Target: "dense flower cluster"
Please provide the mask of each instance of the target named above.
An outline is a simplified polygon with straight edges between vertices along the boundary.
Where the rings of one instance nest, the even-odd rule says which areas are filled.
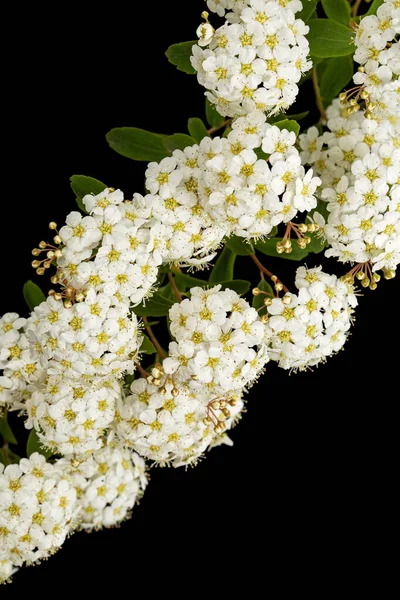
[[[400,127],[396,120],[378,120],[367,118],[362,110],[350,114],[341,107],[339,100],[335,100],[327,110],[328,122],[328,131],[320,135],[315,127],[308,130],[307,134],[300,135],[301,154],[303,163],[310,164],[322,180],[321,198],[327,201],[328,219],[326,224],[317,216],[317,220],[330,246],[325,255],[337,257],[340,262],[371,263],[373,271],[383,269],[387,272],[394,270],[400,261],[400,156],[399,141]]]
[[[233,12],[227,14],[227,22],[218,28],[212,36],[208,28],[200,28],[201,44],[193,46],[192,64],[197,73],[199,83],[207,89],[206,96],[216,107],[220,114],[235,117],[257,110],[273,112],[288,108],[295,100],[298,93],[298,83],[302,75],[311,68],[311,63],[308,59],[309,47],[306,36],[310,28],[300,19],[296,19],[295,13],[303,8],[301,2],[297,0],[283,3],[277,0],[252,0],[233,2],[216,2],[212,0],[208,4],[209,8],[222,16],[231,8]],[[202,48],[207,42],[208,48]]]
[[[288,293],[282,298],[274,298],[268,308],[268,312],[270,316],[266,329],[266,340],[270,347],[270,359],[277,361],[280,367],[285,369],[302,370],[315,366],[324,361],[330,356],[343,348],[351,325],[353,308],[358,304],[352,286],[339,280],[335,275],[330,275],[322,272],[322,267],[310,269],[301,266],[297,271],[295,284],[299,291],[297,295]]]
[[[173,379],[167,377],[165,384],[156,386],[141,378],[133,382],[130,389],[131,394],[118,402],[115,423],[115,435],[126,446],[134,449],[146,458],[161,463],[172,462],[173,466],[192,464],[209,448],[216,444],[219,438],[229,444],[229,439],[223,431],[231,428],[244,405],[239,393],[230,392],[227,398],[214,396],[201,392],[197,394],[183,386],[175,387]]]
[[[70,482],[66,480],[62,469],[47,462],[42,455],[35,453],[28,459],[21,459],[19,465],[10,465],[5,468],[0,463],[0,540],[1,544],[0,563],[4,562],[4,577],[8,576],[14,567],[19,567],[26,563],[31,564],[54,553],[63,543],[67,535],[73,527],[76,514],[76,492]]]
[[[361,86],[370,101],[369,105],[372,113],[375,116],[388,118],[393,116],[400,117],[399,88],[398,78],[400,73],[400,43],[398,37],[400,33],[400,6],[398,0],[385,0],[377,10],[376,15],[369,15],[360,20],[355,39],[356,49],[354,60],[362,66],[354,76],[354,82]]]
[[[76,491],[78,512],[77,516],[79,528],[87,530],[114,526],[129,517],[130,512],[137,501],[142,496],[147,484],[147,480],[144,460],[136,454],[123,449],[106,446],[86,459],[76,468],[69,463],[69,459],[65,458],[58,462],[71,477],[72,484]]]

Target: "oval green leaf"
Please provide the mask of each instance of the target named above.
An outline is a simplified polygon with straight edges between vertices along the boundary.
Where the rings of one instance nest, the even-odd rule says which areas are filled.
[[[143,335],[142,333],[143,337],[139,352],[145,354],[152,354],[156,353],[156,349],[148,337],[144,334]]]
[[[342,56],[353,54],[355,50],[354,41],[354,32],[345,26],[330,19],[311,19],[308,23],[310,31],[307,37],[310,45],[310,53],[314,56],[322,58]]]
[[[223,123],[225,121],[225,117],[219,114],[219,112],[215,109],[214,104],[213,106],[207,98],[206,100],[206,118],[209,125],[215,128],[219,128]]]
[[[351,15],[351,10],[349,2],[346,0],[322,0],[322,5],[325,12],[328,18],[332,19],[337,22],[342,23],[346,25],[349,23]]]
[[[83,205],[82,200],[85,195],[90,194],[96,195],[102,192],[108,186],[100,181],[94,178],[82,175],[74,175],[70,177],[70,184],[72,189],[76,196],[76,201],[80,209],[84,212],[86,212],[85,206]]]
[[[23,286],[23,295],[26,302],[28,306],[31,311],[37,306],[46,300],[46,298],[39,286],[29,279]]]
[[[253,295],[252,306],[257,309],[264,307],[263,310],[258,311],[260,316],[264,314],[267,310],[264,304],[264,301],[267,296],[263,294],[256,295],[258,296]],[[274,293],[272,288],[270,284],[263,278],[256,287],[260,290],[267,293],[272,297],[274,297]]]
[[[196,144],[195,140],[191,137],[185,134],[172,134],[174,135],[164,137],[163,142],[165,146],[169,153],[172,153],[175,149],[183,150],[187,147]]]
[[[192,49],[193,45],[197,44],[197,41],[189,41],[171,45],[167,50],[165,54],[171,64],[173,64],[180,71],[184,72],[188,74],[195,74],[196,72],[194,68],[191,63],[190,59],[192,55]]]
[[[43,447],[35,430],[33,428],[29,435],[27,443],[27,456],[29,457],[35,452],[42,454],[46,459],[50,458],[53,454],[53,452],[47,448]]]
[[[18,443],[8,422],[6,419],[1,417],[0,420],[0,434],[3,438],[6,441],[12,444],[16,444]]]
[[[222,251],[217,260],[211,272],[209,279],[209,284],[214,284],[221,281],[230,281],[234,279],[234,267],[236,256],[236,254],[230,250],[226,245]]]
[[[242,256],[246,256],[254,253],[254,245],[250,242],[246,242],[243,238],[236,236],[231,236],[230,238],[226,239],[225,244],[234,254]]]
[[[158,162],[171,154],[163,143],[164,138],[168,136],[150,132],[134,127],[125,127],[121,128],[113,128],[106,136],[107,142],[113,150],[122,155],[133,160],[150,162],[151,161]]]
[[[309,21],[308,20],[314,12],[315,10],[319,0],[302,0],[303,7],[301,11],[297,13],[296,14],[296,19],[301,19],[305,22]]]
[[[354,73],[354,68],[353,59],[351,55],[347,56],[333,58],[329,60],[321,78],[320,85],[320,92],[322,97],[326,104],[328,104],[339,95],[352,78]]]
[[[207,129],[203,121],[199,118],[190,118],[188,121],[188,130],[192,138],[198,143],[205,137],[209,136]]]

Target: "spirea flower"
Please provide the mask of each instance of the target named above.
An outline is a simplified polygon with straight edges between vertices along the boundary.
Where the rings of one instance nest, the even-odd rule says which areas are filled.
[[[311,63],[308,59],[309,47],[306,36],[310,28],[300,19],[296,19],[295,12],[301,9],[301,3],[297,0],[283,3],[277,0],[249,0],[245,2],[208,2],[210,9],[223,16],[226,9],[232,8],[233,12],[227,15],[228,21],[216,30],[210,41],[207,36],[207,48],[203,49],[202,44],[193,46],[192,66],[196,69],[199,83],[207,89],[206,96],[216,107],[220,114],[235,117],[257,110],[272,112],[286,109],[294,102],[298,92],[298,83],[302,75],[311,68]]]
[[[115,431],[117,436],[126,446],[134,449],[142,456],[162,464],[171,463],[175,466],[186,465],[195,462],[213,442],[215,437],[220,437],[220,431],[230,428],[243,407],[243,403],[239,395],[233,395],[227,400],[201,392],[196,394],[185,386],[174,387],[174,380],[167,377],[166,382],[158,386],[149,383],[143,378],[134,381],[130,387],[131,394],[118,400],[115,422]]]
[[[27,459],[21,459],[20,463],[5,467],[0,464],[0,538],[2,553],[0,557],[0,566],[3,562],[6,577],[11,575],[14,568],[26,563],[31,564],[52,554],[61,546],[74,523],[76,512],[76,491],[65,477],[65,471],[58,465],[48,463],[42,454],[34,453]]]
[[[163,365],[166,373],[173,374],[177,381],[186,382],[191,390],[196,392],[205,391],[213,395],[225,395],[240,389],[252,382],[259,376],[268,360],[266,349],[263,343],[264,326],[258,316],[257,311],[230,289],[221,290],[221,285],[206,290],[196,287],[191,289],[191,299],[185,299],[179,304],[175,304],[170,310],[170,330],[176,341],[169,344],[169,357],[164,360]]]
[[[310,270],[301,266],[296,273],[296,286],[299,294],[287,293],[284,298],[274,298],[268,309],[269,319],[266,327],[265,342],[269,347],[269,358],[275,361],[284,369],[303,370],[317,365],[343,348],[350,329],[353,310],[357,303],[353,287],[334,276],[324,273],[321,266]]]
[[[62,459],[60,462],[69,473],[77,495],[78,519],[80,529],[87,530],[116,526],[129,517],[131,511],[136,503],[142,496],[147,485],[147,479],[144,460],[137,454],[124,449],[106,446],[95,453],[76,467],[68,459]]]
[[[382,5],[378,7],[376,15],[369,15],[362,18],[356,32],[355,43],[357,48],[353,59],[362,66],[354,76],[354,82],[362,87],[363,91],[368,95],[368,103],[369,109],[374,116],[387,118],[400,116],[399,82],[400,66],[400,44],[398,37],[400,30],[400,9],[397,0],[385,0]]]
[[[313,166],[323,182],[321,196],[327,202],[328,220],[321,228],[331,247],[326,252],[326,256],[333,256],[342,262],[369,263],[373,271],[382,270],[390,272],[395,270],[400,258],[400,170],[399,125],[388,120],[378,121],[366,118],[363,110],[348,116],[336,99],[328,110],[328,130],[319,137],[315,128],[300,136],[303,161]]]

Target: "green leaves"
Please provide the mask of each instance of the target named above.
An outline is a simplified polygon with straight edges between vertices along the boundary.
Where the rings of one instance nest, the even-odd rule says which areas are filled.
[[[379,7],[383,4],[384,0],[374,0],[367,13],[365,14],[370,15],[376,14]]]
[[[296,15],[296,19],[301,19],[305,22],[309,21],[308,20],[314,12],[318,3],[319,0],[302,0],[303,9],[298,13]]]
[[[353,41],[354,36],[354,32],[350,29],[341,24],[329,19],[311,19],[308,23],[310,31],[307,37],[310,45],[310,53],[314,56],[321,58],[343,56],[353,54],[355,49]]]
[[[159,317],[168,315],[169,310],[174,303],[174,302],[159,293],[155,293],[151,298],[144,303],[132,308],[136,315],[141,316],[148,316]]]
[[[257,295],[253,295],[252,306],[257,309],[264,307],[264,309],[258,311],[260,316],[265,313],[267,309],[264,304],[264,300],[268,297],[274,297],[273,289],[269,283],[264,279],[262,279],[257,286],[258,289],[264,293]],[[265,295],[268,294],[269,296]]]
[[[106,136],[107,141],[112,149],[123,156],[134,160],[147,162],[154,161],[158,162],[170,154],[163,141],[167,136],[150,132],[134,127],[125,127],[121,128],[113,128]]]
[[[35,452],[42,454],[47,459],[53,455],[52,451],[43,447],[35,430],[32,429],[28,438],[27,445],[27,449],[26,447],[28,458]]]
[[[31,311],[37,306],[46,300],[46,298],[39,286],[29,279],[23,286],[23,295],[26,302],[28,306]]]
[[[4,418],[0,418],[0,434],[6,442],[13,444],[17,444],[18,443],[7,420]]]
[[[174,135],[164,137],[163,140],[164,145],[170,154],[177,149],[182,150],[186,147],[191,146],[195,144],[195,140],[191,137],[185,134],[179,134],[172,134]]]
[[[281,121],[279,121],[274,123],[274,126],[278,127],[281,130],[285,129],[291,132],[294,132],[296,136],[297,137],[300,131],[300,125],[294,120],[285,119]]]
[[[190,118],[188,121],[188,130],[192,138],[198,143],[205,137],[209,135],[206,127],[203,121],[199,118]]]
[[[327,105],[342,91],[352,78],[354,72],[353,59],[351,55],[341,57],[333,58],[328,61],[320,82],[320,94]]]
[[[147,354],[152,354],[156,353],[156,349],[148,337],[144,334],[143,335],[142,333],[143,337],[142,343],[140,347],[140,353]]]
[[[231,236],[230,238],[226,239],[225,244],[234,254],[242,256],[246,256],[250,254],[254,254],[254,246],[251,242],[247,243],[243,238],[236,236]]]
[[[82,202],[83,197],[88,194],[96,195],[102,192],[107,186],[100,181],[94,178],[82,175],[74,175],[70,177],[70,184],[72,189],[76,196],[76,201],[80,209],[84,212],[87,212]]]
[[[346,25],[349,23],[351,15],[351,10],[349,2],[346,0],[322,0],[322,5],[327,17],[339,23],[342,23]]]
[[[234,276],[234,267],[236,256],[236,254],[230,250],[227,246],[225,246],[218,258],[213,269],[212,270],[209,279],[209,283],[212,284],[223,281],[229,281],[233,280]]]
[[[196,72],[192,65],[191,66],[190,58],[192,55],[192,49],[193,45],[197,44],[197,41],[189,41],[171,45],[165,53],[170,63],[174,65],[180,71],[184,72],[188,74],[195,74]]]
[[[10,448],[0,448],[0,463],[1,463],[7,466],[9,464],[18,464],[20,461],[20,457],[9,449]]]
[[[225,117],[219,114],[217,110],[214,107],[209,101],[210,100],[206,99],[206,117],[207,121],[210,125],[211,126],[215,128],[219,128],[225,120]]]

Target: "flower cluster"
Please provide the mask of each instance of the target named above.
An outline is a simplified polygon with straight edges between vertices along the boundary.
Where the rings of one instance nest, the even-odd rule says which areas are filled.
[[[342,349],[349,332],[353,310],[357,303],[353,287],[332,275],[322,272],[322,267],[310,269],[301,266],[297,271],[295,284],[299,291],[297,295],[288,293],[282,298],[274,298],[268,307],[269,320],[266,329],[266,340],[270,348],[269,352],[271,359],[277,361],[281,368],[295,370],[304,370],[326,361],[328,357]]]
[[[78,510],[77,515],[79,529],[89,530],[115,526],[130,516],[130,512],[143,493],[147,485],[147,479],[144,460],[136,454],[120,448],[115,448],[108,445],[89,457],[76,467],[66,457],[58,462],[70,476],[78,498],[77,502]]]
[[[400,151],[398,145],[400,127],[396,121],[366,118],[364,110],[360,110],[349,115],[347,109],[342,109],[339,100],[335,100],[327,110],[328,122],[328,131],[320,135],[315,127],[300,136],[303,163],[311,164],[322,180],[321,196],[326,201],[329,214],[326,225],[317,215],[316,219],[330,246],[325,255],[337,257],[340,262],[370,263],[373,272],[383,269],[386,276],[391,277],[400,259]],[[379,277],[361,270],[360,278],[367,282],[371,281],[374,286]]]
[[[159,463],[172,463],[174,467],[195,463],[208,447],[212,447],[219,438],[229,444],[229,439],[223,431],[231,428],[244,406],[239,394],[231,392],[228,398],[219,398],[203,392],[196,393],[182,385],[176,388],[172,378],[167,377],[165,383],[157,386],[141,378],[133,382],[130,389],[131,394],[118,402],[115,423],[115,435],[124,445],[135,450],[143,456]]]
[[[169,374],[174,374],[175,380],[187,383],[188,387],[194,391],[206,390],[215,396],[228,394],[239,390],[257,378],[269,359],[263,344],[264,325],[261,321],[256,310],[252,308],[231,289],[221,290],[222,286],[218,285],[208,290],[197,288],[191,288],[191,298],[173,306],[170,311],[170,330],[176,341],[169,344],[169,356],[164,362],[164,369]]]
[[[235,2],[217,2],[213,0],[207,5],[222,17],[226,9],[234,9],[227,16],[228,21],[211,35],[208,27],[200,27],[200,45],[193,46],[192,64],[197,73],[199,83],[207,89],[206,96],[216,107],[220,114],[235,117],[257,110],[269,112],[276,112],[287,109],[295,100],[298,93],[298,83],[302,75],[311,68],[311,61],[308,60],[309,46],[305,36],[310,28],[300,19],[296,19],[295,12],[301,10],[302,4],[297,0],[283,3],[277,0],[251,0]],[[208,48],[202,48],[208,42]]]
[[[400,117],[399,90],[398,78],[400,73],[400,43],[397,38],[400,33],[400,8],[398,0],[385,0],[377,10],[377,15],[369,15],[361,19],[356,35],[355,42],[357,48],[353,59],[361,65],[354,77],[354,82],[362,87],[362,95],[368,100],[367,104],[370,113],[375,116],[388,118],[393,116]]]
[[[21,459],[19,465],[10,465],[5,468],[0,463],[0,540],[1,544],[0,559],[0,580],[8,578],[14,569],[26,563],[31,564],[52,554],[62,545],[67,535],[73,528],[77,510],[75,489],[65,477],[63,471],[59,466],[48,463],[42,455],[35,453],[28,459]]]

